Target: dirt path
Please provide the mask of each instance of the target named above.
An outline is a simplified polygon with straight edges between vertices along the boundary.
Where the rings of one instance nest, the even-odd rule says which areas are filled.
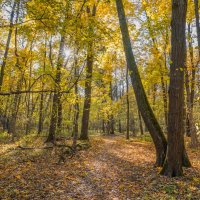
[[[32,155],[27,152],[20,153],[14,156],[14,160],[10,154],[9,159],[4,159],[0,164],[1,176],[0,189],[0,199],[27,199],[34,200],[38,199],[55,200],[70,200],[75,199],[80,200],[84,199],[89,200],[114,200],[157,199],[200,199],[200,157],[199,152],[193,152],[191,155],[195,168],[186,170],[186,176],[182,178],[172,179],[168,179],[158,175],[158,169],[152,167],[155,159],[154,154],[155,154],[153,146],[151,143],[135,141],[126,142],[122,137],[102,137],[92,139],[92,148],[81,153],[73,159],[67,160],[65,164],[57,165],[54,152],[49,153],[48,151],[42,153],[38,151]]]

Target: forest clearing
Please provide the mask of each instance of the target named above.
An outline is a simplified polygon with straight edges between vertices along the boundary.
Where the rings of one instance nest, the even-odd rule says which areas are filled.
[[[0,0],[0,188],[0,200],[63,200],[83,200],[133,200],[137,199],[182,200],[200,200],[200,18],[199,14],[200,6],[199,0],[40,0]]]
[[[140,137],[126,141],[123,136],[93,136],[91,139],[91,148],[80,152],[72,158],[67,158],[65,162],[58,165],[59,158],[53,149],[25,150],[20,149],[16,150],[17,145],[1,145],[1,150],[0,154],[3,159],[0,163],[0,169],[2,173],[0,174],[1,182],[0,199],[51,199],[55,200],[60,199],[66,200],[77,199],[91,199],[100,200],[111,199],[115,200],[128,199],[132,200],[136,199],[191,199],[196,200],[200,199],[200,155],[198,150],[188,151],[193,165],[193,169],[187,169],[185,177],[170,179],[162,176],[158,176],[159,169],[152,167],[155,159],[155,151],[148,137]],[[34,144],[42,144],[41,138],[37,140]],[[29,140],[26,144],[33,145]],[[22,143],[21,144],[25,143],[25,139]]]

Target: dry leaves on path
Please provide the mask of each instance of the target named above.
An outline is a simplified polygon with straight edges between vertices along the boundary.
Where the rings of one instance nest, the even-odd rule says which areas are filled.
[[[135,140],[127,141],[121,137],[94,137],[91,141],[92,147],[85,151],[79,152],[76,156],[71,159],[66,160],[64,164],[58,165],[56,161],[56,156],[53,151],[49,150],[21,151],[13,152],[6,149],[0,163],[0,199],[9,199],[20,200],[24,199],[39,200],[43,199],[50,200],[70,200],[75,199],[80,200],[84,199],[89,200],[109,200],[162,199],[200,199],[200,155],[198,150],[189,153],[194,167],[190,169],[185,170],[185,177],[169,179],[158,175],[159,169],[153,168],[155,157],[154,146],[149,142],[143,142]]]

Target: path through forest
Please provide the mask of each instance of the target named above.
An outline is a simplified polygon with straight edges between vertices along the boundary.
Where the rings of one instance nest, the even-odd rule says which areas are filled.
[[[99,200],[158,199],[200,199],[200,156],[198,151],[189,152],[192,160],[195,164],[193,169],[186,169],[186,177],[170,179],[158,175],[158,169],[152,167],[155,159],[155,154],[153,145],[149,142],[137,140],[126,141],[119,136],[94,137],[91,141],[92,147],[86,151],[82,151],[72,159],[68,159],[64,164],[57,165],[57,159],[56,152],[51,150],[33,150],[17,151],[11,149],[15,146],[9,144],[1,146],[0,179],[1,177],[0,188],[0,199],[24,199],[39,200],[43,199],[54,200],[70,200],[75,199],[80,200],[85,199],[90,200],[94,199]]]

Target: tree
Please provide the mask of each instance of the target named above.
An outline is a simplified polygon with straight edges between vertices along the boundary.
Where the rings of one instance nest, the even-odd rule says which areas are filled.
[[[83,140],[87,140],[88,138],[89,117],[90,113],[91,101],[92,81],[93,66],[94,58],[94,46],[93,48],[94,42],[94,18],[96,14],[96,5],[93,5],[93,7],[92,12],[88,6],[87,8],[88,18],[88,38],[87,55],[86,77],[85,86],[85,98],[83,111],[82,122],[81,132],[80,139]]]
[[[59,115],[61,115],[61,113],[59,111],[60,106],[61,102],[60,103],[61,99],[60,87],[61,81],[61,68],[63,65],[63,54],[64,50],[65,38],[62,34],[61,36],[59,50],[57,65],[56,71],[55,86],[55,92],[53,96],[53,100],[52,109],[51,117],[49,130],[49,134],[47,139],[46,142],[54,142],[55,138],[55,136],[59,120]]]
[[[183,163],[184,141],[184,73],[186,62],[186,33],[185,35],[186,24],[187,0],[172,0],[172,25],[171,48],[171,56],[170,75],[169,98],[169,103],[168,126],[168,149],[164,165],[161,174],[171,177],[182,176],[183,174],[183,168],[182,170]]]
[[[132,50],[132,47],[128,30],[127,21],[126,23],[125,13],[123,5],[122,0],[116,0],[117,9],[118,13],[119,20],[122,36],[125,54],[127,63],[130,73],[131,82],[134,89],[135,94],[139,110],[141,113],[145,123],[153,139],[156,150],[156,166],[162,166],[165,158],[167,145],[167,142],[159,124],[158,123],[154,114],[150,106],[145,93],[141,80]]]
[[[5,51],[4,54],[3,61],[1,67],[0,83],[0,91],[1,91],[3,83],[4,75],[4,73],[6,65],[9,49],[10,47],[11,39],[13,31],[13,26],[15,14],[15,9],[18,3],[19,6],[19,2],[16,1],[18,0],[15,0],[13,4],[10,16],[10,20],[9,29],[6,45]]]
[[[165,137],[155,116],[150,106],[143,86],[141,80],[133,53],[127,24],[125,16],[125,13],[122,1],[120,0],[116,0],[116,2],[118,14],[120,25],[121,30],[124,49],[126,57],[127,64],[130,72],[130,76],[132,84],[135,94],[139,110],[140,111],[146,126],[148,129],[153,140],[156,150],[156,161],[155,165],[158,166],[163,166],[165,160],[167,149],[167,142]],[[185,149],[184,143],[183,142],[182,160],[181,164],[186,167],[190,167],[191,165],[186,152]]]

